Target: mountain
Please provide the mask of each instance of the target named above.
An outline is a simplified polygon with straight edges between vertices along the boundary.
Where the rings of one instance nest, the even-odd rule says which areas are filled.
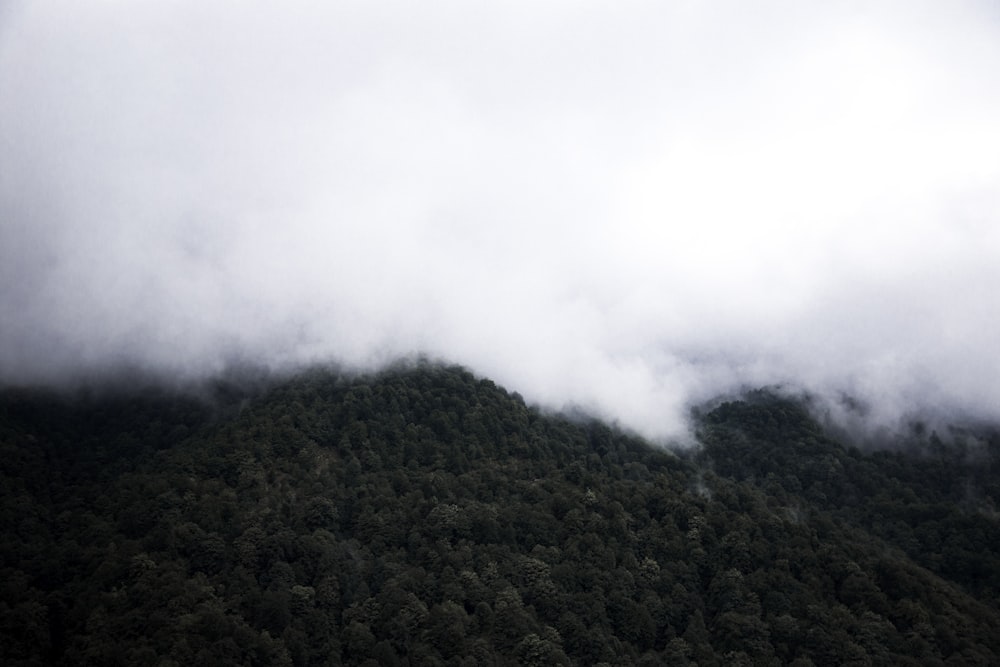
[[[583,664],[855,665],[1000,664],[1000,526],[996,509],[1000,438],[989,432],[965,435],[948,444],[924,433],[898,451],[864,451],[826,433],[803,402],[757,391],[696,415],[700,448],[674,453],[599,422],[541,413],[501,387],[459,368],[421,363],[359,378],[321,369],[250,388],[221,384],[195,395],[148,387],[61,395],[41,390],[7,389],[0,396],[0,660],[7,665],[534,665]]]

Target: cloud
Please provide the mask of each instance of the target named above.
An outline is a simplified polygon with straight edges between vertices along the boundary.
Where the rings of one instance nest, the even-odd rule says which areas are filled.
[[[433,8],[398,2],[164,3],[19,3],[0,15],[0,373],[6,382],[51,382],[121,363],[188,377],[218,371],[237,358],[278,366],[330,359],[367,367],[418,351],[466,364],[547,406],[581,405],[657,438],[682,434],[687,405],[745,385],[784,383],[833,397],[846,393],[873,404],[877,421],[888,424],[910,411],[960,412],[971,418],[999,418],[1000,312],[992,295],[1000,282],[1000,18],[994,3],[651,3],[437,3]]]

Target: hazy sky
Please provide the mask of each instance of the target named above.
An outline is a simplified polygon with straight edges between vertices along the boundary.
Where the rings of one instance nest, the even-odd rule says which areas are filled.
[[[679,434],[687,405],[744,385],[786,383],[832,397],[845,393],[874,403],[873,419],[889,426],[908,410],[959,410],[971,417],[1000,418],[1000,5],[995,0],[938,2],[546,1],[131,2],[71,1],[0,3],[0,378],[7,382],[53,382],[72,374],[128,363],[185,377],[215,372],[240,359],[282,365],[330,359],[364,367],[418,351],[461,363],[546,406],[581,405],[656,437]]]

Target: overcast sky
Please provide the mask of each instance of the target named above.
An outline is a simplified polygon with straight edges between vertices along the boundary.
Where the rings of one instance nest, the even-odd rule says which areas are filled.
[[[461,363],[546,406],[580,405],[655,437],[679,436],[687,405],[742,386],[782,383],[834,398],[845,393],[871,403],[873,420],[890,425],[909,410],[959,411],[967,417],[1000,419],[1000,6],[995,0],[932,2],[551,1],[127,2],[71,1],[0,3],[0,378],[7,383],[48,382],[125,363],[186,377],[216,372],[241,359],[281,366],[330,359],[366,368],[417,351]]]

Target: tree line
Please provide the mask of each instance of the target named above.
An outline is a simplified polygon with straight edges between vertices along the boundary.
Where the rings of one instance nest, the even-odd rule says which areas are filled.
[[[6,390],[0,398],[0,659],[5,664],[106,665],[657,665],[997,664],[1000,660],[995,472],[1000,442],[988,436],[953,448],[923,439],[920,452],[865,452],[828,436],[800,403],[758,391],[699,416],[700,449],[667,451],[601,422],[542,414],[517,396],[461,368],[421,363],[355,378],[318,368],[246,395],[231,389],[215,403],[161,389],[64,398],[45,391]]]

